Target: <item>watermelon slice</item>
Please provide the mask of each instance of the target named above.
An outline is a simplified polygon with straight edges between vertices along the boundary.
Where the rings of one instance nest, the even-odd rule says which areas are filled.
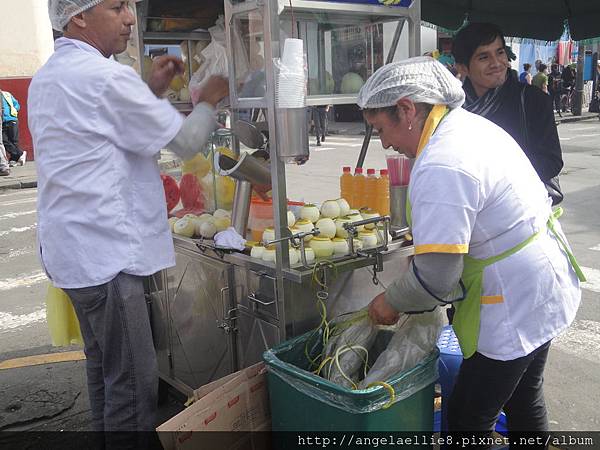
[[[205,212],[205,210],[203,209],[187,208],[183,208],[181,209],[176,211],[172,213],[172,215],[178,218],[182,218],[183,217],[187,214],[193,214],[197,216],[199,216]]]
[[[191,173],[187,173],[182,176],[179,187],[182,204],[184,209],[195,210],[204,210],[204,198],[202,185],[196,175]]]
[[[167,207],[167,211],[170,212],[178,203],[180,199],[180,190],[175,179],[168,175],[161,174],[161,179],[162,179]]]

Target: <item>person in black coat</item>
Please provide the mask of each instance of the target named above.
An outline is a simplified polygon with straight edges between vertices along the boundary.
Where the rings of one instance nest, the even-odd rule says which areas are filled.
[[[511,135],[524,151],[541,179],[545,184],[554,204],[559,204],[563,197],[558,182],[558,176],[563,166],[562,153],[550,97],[538,89],[527,84],[520,83],[517,72],[511,70],[504,35],[496,25],[484,23],[471,23],[459,31],[454,39],[453,48],[457,68],[461,77],[464,81],[463,88],[466,94],[465,109],[484,117],[501,127]]]

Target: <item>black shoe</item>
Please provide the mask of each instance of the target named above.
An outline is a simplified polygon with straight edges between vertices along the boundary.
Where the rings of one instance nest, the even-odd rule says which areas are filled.
[[[8,169],[1,169],[0,172],[0,176],[9,176],[10,174],[10,170]]]
[[[321,137],[321,141],[324,142],[325,140],[325,135],[322,135]]]
[[[317,141],[316,146],[321,146],[321,142],[319,141]]]

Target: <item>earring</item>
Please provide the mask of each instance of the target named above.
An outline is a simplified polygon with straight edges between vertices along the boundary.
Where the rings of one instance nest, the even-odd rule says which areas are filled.
[[[408,130],[411,131],[412,131],[412,123],[409,123]]]

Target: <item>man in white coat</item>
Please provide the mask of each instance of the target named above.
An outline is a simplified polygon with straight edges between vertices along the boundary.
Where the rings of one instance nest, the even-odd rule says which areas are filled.
[[[171,55],[155,61],[147,85],[132,68],[120,64],[110,57],[125,50],[135,21],[128,0],[49,0],[49,12],[53,28],[64,33],[56,42],[54,54],[33,78],[29,92],[29,124],[37,155],[38,185],[38,234],[40,259],[53,285],[64,289],[71,299],[78,317],[85,344],[88,386],[94,428],[99,431],[129,431],[154,430],[157,404],[158,370],[143,290],[144,277],[176,264],[157,159],[160,150],[167,147],[184,159],[192,158],[202,147],[215,127],[215,105],[228,94],[227,80],[215,77],[209,80],[200,94],[200,102],[186,119],[166,99],[160,99],[175,74],[183,72],[183,62]]]

